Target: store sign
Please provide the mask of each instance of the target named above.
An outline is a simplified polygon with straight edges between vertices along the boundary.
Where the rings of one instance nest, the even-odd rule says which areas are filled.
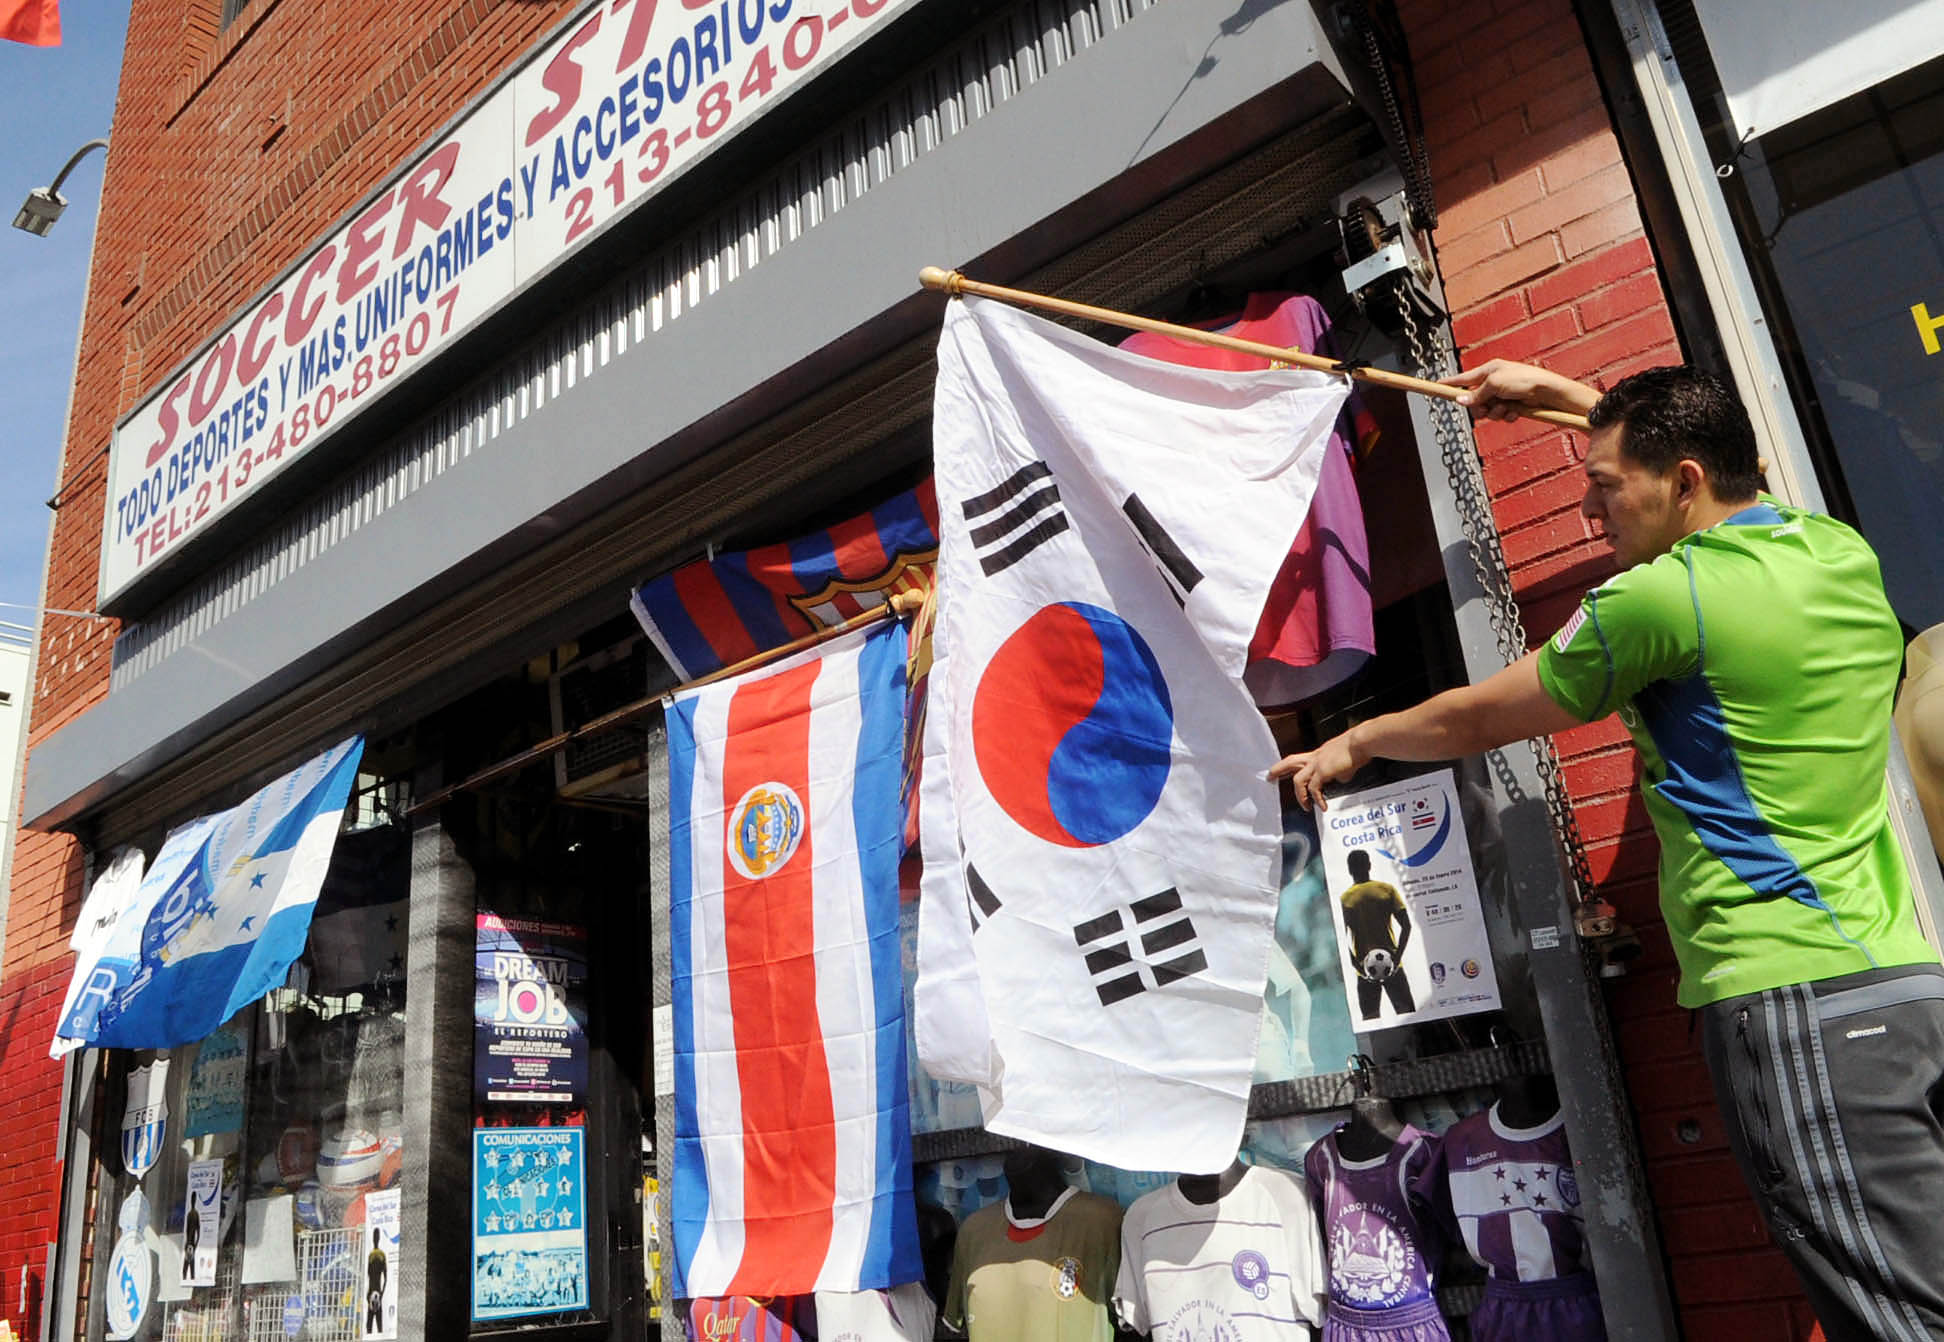
[[[481,913],[476,916],[475,1094],[482,1101],[578,1106],[586,1092],[588,1072],[586,1017],[587,948],[585,931],[579,926]]]
[[[532,58],[244,312],[119,427],[113,438],[100,596],[105,601],[128,587],[440,352],[509,296],[753,122],[910,0],[607,0]]]

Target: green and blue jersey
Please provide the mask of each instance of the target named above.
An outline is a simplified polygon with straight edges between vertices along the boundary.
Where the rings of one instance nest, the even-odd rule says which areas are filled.
[[[1914,918],[1912,887],[1890,821],[1885,777],[1891,705],[1902,654],[1903,635],[1884,595],[1877,558],[1856,531],[1833,519],[1763,499],[1588,593],[1574,617],[1542,648],[1537,667],[1544,689],[1563,709],[1588,722],[1617,710],[1643,757],[1641,793],[1660,840],[1660,902],[1681,970],[1679,1001],[1687,1006],[1868,969],[1937,960]]]

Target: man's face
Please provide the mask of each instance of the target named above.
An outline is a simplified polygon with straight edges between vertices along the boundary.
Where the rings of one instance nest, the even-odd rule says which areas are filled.
[[[1660,476],[1637,462],[1622,449],[1623,424],[1592,430],[1584,468],[1587,484],[1581,510],[1587,518],[1597,520],[1623,569],[1665,554],[1686,532],[1685,516],[1675,504],[1680,480],[1679,470]]]

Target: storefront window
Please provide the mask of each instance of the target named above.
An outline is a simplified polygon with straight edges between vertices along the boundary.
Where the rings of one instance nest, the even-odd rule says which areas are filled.
[[[1723,187],[1796,396],[1831,508],[1858,526],[1875,546],[1892,606],[1911,633],[1944,622],[1944,530],[1936,524],[1944,498],[1944,212],[1944,61],[1921,66],[1743,143],[1729,131],[1718,83],[1697,43],[1682,51],[1682,69],[1697,90],[1716,160],[1726,164]]]
[[[196,1044],[164,1051],[116,1053],[111,1062],[100,1148],[106,1153],[98,1232],[103,1288],[90,1318],[89,1337],[157,1339],[396,1338],[398,1281],[413,1251],[399,1236],[404,1149],[402,1112],[409,906],[408,839],[394,812],[395,790],[367,778],[349,810],[322,888],[305,950],[283,985]]]

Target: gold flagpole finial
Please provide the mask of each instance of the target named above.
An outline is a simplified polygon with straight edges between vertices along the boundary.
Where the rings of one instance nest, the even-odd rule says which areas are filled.
[[[963,292],[964,278],[961,273],[934,266],[924,266],[919,273],[920,284],[926,289],[941,291],[952,297],[959,296]]]

